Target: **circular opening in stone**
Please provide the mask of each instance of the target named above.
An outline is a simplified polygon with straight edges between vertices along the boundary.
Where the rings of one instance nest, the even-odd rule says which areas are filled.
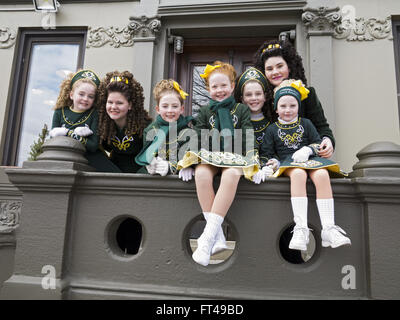
[[[315,253],[316,247],[316,241],[311,231],[310,230],[309,237],[309,242],[307,246],[307,251],[294,250],[289,248],[289,244],[291,240],[293,235],[292,231],[295,225],[296,224],[290,224],[287,228],[283,230],[279,240],[279,249],[282,256],[286,261],[292,264],[304,264],[312,258]]]
[[[212,254],[210,260],[210,265],[217,265],[222,263],[228,260],[232,255],[236,246],[237,234],[234,227],[225,219],[221,227],[226,240],[227,249],[221,250]],[[200,217],[194,221],[188,229],[189,249],[190,257],[197,248],[197,240],[200,236],[205,228],[206,222],[203,217]]]
[[[142,226],[137,220],[131,217],[122,217],[113,221],[110,226],[109,231],[109,244],[112,251],[117,254],[121,256],[129,256],[136,255],[139,251],[141,246],[143,233]]]

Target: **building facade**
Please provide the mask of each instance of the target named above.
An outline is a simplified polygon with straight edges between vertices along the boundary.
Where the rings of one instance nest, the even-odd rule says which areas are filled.
[[[30,147],[37,138],[44,124],[51,125],[52,109],[58,94],[58,87],[66,73],[82,67],[94,70],[101,77],[113,70],[130,70],[144,88],[146,107],[154,117],[155,107],[151,92],[153,87],[160,79],[169,77],[177,80],[190,95],[185,108],[187,114],[195,113],[203,102],[198,92],[197,74],[206,64],[218,59],[231,62],[239,73],[251,65],[254,52],[265,40],[285,37],[293,42],[303,59],[309,85],[315,87],[336,140],[335,158],[344,170],[350,172],[357,161],[357,153],[371,143],[383,141],[396,145],[400,144],[400,2],[396,0],[374,1],[350,0],[255,0],[251,1],[229,0],[135,0],[127,1],[101,0],[61,1],[57,13],[35,12],[32,2],[23,0],[0,2],[0,66],[3,80],[0,86],[0,119],[1,139],[0,198],[3,212],[21,211],[20,202],[23,192],[32,192],[25,199],[33,208],[36,202],[33,197],[36,193],[25,181],[22,185],[15,177],[20,174],[11,167],[21,168],[28,157]],[[350,258],[351,264],[359,265],[360,288],[344,296],[352,298],[367,297],[395,297],[400,284],[395,275],[384,277],[379,266],[376,274],[370,271],[380,262],[369,260],[370,247],[383,254],[381,240],[375,248],[363,242],[374,238],[374,233],[365,239],[366,228],[353,233],[361,244],[340,257]],[[333,186],[339,193],[339,207],[356,213],[347,222],[353,226],[362,225],[367,228],[375,222],[366,216],[367,208],[374,220],[374,208],[366,205],[364,191],[359,191],[360,182],[346,180]],[[98,177],[89,173],[78,181],[76,187],[89,197],[97,192],[102,193]],[[268,297],[260,283],[260,288],[241,295],[221,293],[221,297]],[[71,261],[71,276],[86,268],[78,257],[85,254],[83,249]],[[278,183],[263,188],[272,204],[275,196],[274,186],[288,196],[286,189]],[[114,196],[122,201],[127,194],[123,189],[125,178],[119,176]],[[80,297],[79,288],[88,288],[78,279],[66,297]],[[21,252],[16,256],[21,274],[30,269],[29,261],[23,261]],[[140,177],[138,185],[128,185],[132,192],[146,188],[149,182]],[[176,279],[196,287],[201,276],[194,273],[190,279]],[[0,251],[5,256],[14,257],[12,246],[3,245]],[[10,277],[13,265],[1,265],[0,271]],[[396,182],[385,180],[378,185],[398,186],[398,177],[395,172]],[[82,212],[91,211],[79,200],[75,201]],[[74,245],[63,238],[58,245],[65,248]],[[12,244],[15,239],[9,234],[0,242]],[[385,296],[383,287],[385,283],[395,283]],[[184,296],[185,289],[170,289],[177,296]],[[55,207],[63,201],[69,204],[68,195],[60,201],[51,200]],[[392,193],[385,198],[385,189],[380,189],[380,195],[386,199],[396,198]],[[219,297],[210,293],[205,294],[197,293],[196,297]],[[242,198],[254,190],[244,186]],[[142,287],[140,297],[144,297],[151,289]],[[53,265],[65,265],[65,261],[60,257]],[[195,199],[185,203],[189,209],[195,205]],[[191,266],[179,258],[186,272]],[[139,267],[145,271],[152,262],[146,262]],[[43,251],[52,257],[54,246]],[[226,285],[234,292],[235,284],[230,283],[228,278]],[[394,199],[388,212],[399,206]],[[326,295],[341,296],[340,289]],[[391,155],[382,149],[378,153],[384,157]],[[318,295],[319,287],[315,286],[312,296]],[[30,236],[22,230],[23,239],[28,240]],[[180,188],[175,182],[171,182],[170,188]],[[286,208],[287,203],[279,203],[279,209]],[[168,274],[157,283],[162,286]],[[60,209],[66,216],[71,209]],[[393,212],[393,227],[398,224]],[[262,196],[260,191],[256,198],[261,202]],[[173,272],[171,262],[166,270]],[[352,255],[358,248],[362,254]],[[233,275],[241,275],[240,267]],[[104,277],[108,270],[100,270]],[[325,279],[322,270],[319,279]],[[257,279],[251,279],[257,288]],[[277,297],[285,293],[278,290]],[[194,188],[187,191],[194,195]],[[392,163],[388,167],[392,168],[397,166]],[[122,272],[128,274],[129,267]],[[380,163],[386,162],[378,157]]]

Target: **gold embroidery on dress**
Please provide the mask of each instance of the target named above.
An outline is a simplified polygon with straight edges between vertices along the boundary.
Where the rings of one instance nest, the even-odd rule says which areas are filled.
[[[114,136],[111,141],[112,141],[113,145],[119,149],[121,151],[125,151],[129,148],[131,144],[129,143],[132,142],[134,140],[133,136],[124,136],[124,139],[123,137],[122,141],[116,136]]]
[[[286,147],[294,149],[298,149],[302,140],[304,129],[302,125],[299,125],[298,129],[291,135],[287,133],[286,133],[280,128],[278,131],[278,135],[279,137]]]

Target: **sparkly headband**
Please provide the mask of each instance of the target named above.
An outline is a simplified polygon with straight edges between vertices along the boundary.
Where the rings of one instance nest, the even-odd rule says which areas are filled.
[[[89,70],[82,70],[77,72],[76,72],[72,79],[71,80],[71,89],[75,82],[81,79],[89,79],[93,81],[97,88],[100,84],[100,80],[96,74],[93,71]]]
[[[118,76],[115,76],[111,78],[109,83],[116,82],[124,82],[125,84],[129,84],[129,82],[127,78]]]
[[[262,54],[267,51],[270,51],[274,49],[280,49],[281,47],[282,46],[278,43],[274,44],[270,44],[265,48],[262,50]]]

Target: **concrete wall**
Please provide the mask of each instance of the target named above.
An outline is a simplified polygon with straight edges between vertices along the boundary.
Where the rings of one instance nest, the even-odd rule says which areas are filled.
[[[368,142],[386,140],[400,143],[399,118],[397,96],[394,51],[393,41],[391,35],[383,39],[374,38],[370,41],[339,39],[334,39],[333,46],[335,104],[336,129],[335,134],[338,142],[336,157],[346,170],[349,170],[356,159],[355,152]],[[393,15],[400,15],[400,2],[395,0],[382,1],[342,0],[336,0],[336,4],[342,8],[349,5],[353,6],[355,17],[367,19],[371,18],[384,19]],[[344,18],[351,16],[351,12],[341,12]]]

